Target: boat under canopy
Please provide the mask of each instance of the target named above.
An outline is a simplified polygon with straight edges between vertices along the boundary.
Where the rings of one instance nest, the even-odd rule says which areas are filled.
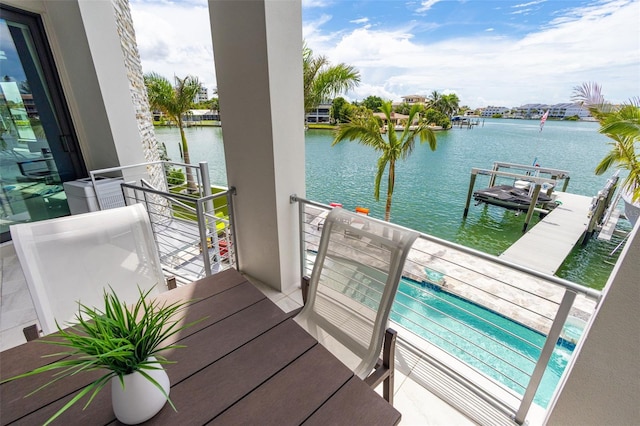
[[[479,190],[473,192],[473,198],[479,203],[483,203],[490,204],[513,210],[527,211],[531,204],[532,198],[529,189],[506,185],[497,185],[491,187]],[[553,201],[553,198],[542,192],[540,192],[536,203],[545,207]]]

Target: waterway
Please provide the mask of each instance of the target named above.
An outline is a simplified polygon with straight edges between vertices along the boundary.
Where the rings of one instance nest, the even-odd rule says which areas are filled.
[[[495,160],[529,165],[536,161],[540,166],[570,171],[571,178],[567,191],[582,195],[595,196],[610,175],[596,176],[593,170],[609,149],[608,138],[598,133],[597,123],[547,121],[541,133],[538,121],[487,119],[472,129],[457,128],[437,133],[438,148],[434,151],[418,144],[409,158],[396,166],[396,179],[391,216],[392,222],[498,256],[520,237],[525,216],[494,206],[472,205],[466,221],[462,218],[472,167],[491,169]],[[325,130],[311,130],[305,133],[306,171],[306,197],[323,203],[338,202],[352,211],[356,206],[368,207],[374,217],[384,218],[385,199],[375,202],[373,191],[377,162],[376,152],[355,142],[345,142],[332,147],[333,133]],[[597,289],[604,287],[618,253],[609,256],[621,239],[615,236],[610,243],[591,239],[585,247],[575,248],[558,272],[558,276]],[[204,127],[186,129],[192,163],[208,160],[212,183],[227,186],[221,128]],[[156,128],[156,136],[166,145],[169,156],[176,161],[180,161],[179,134],[177,128]],[[479,176],[474,186],[478,189],[487,185],[489,177]],[[621,226],[629,230],[626,220]],[[531,250],[544,250],[543,246]]]

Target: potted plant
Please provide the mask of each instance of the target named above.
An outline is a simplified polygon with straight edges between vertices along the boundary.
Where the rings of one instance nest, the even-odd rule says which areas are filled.
[[[162,409],[167,401],[176,409],[169,397],[169,379],[161,364],[171,363],[159,354],[165,350],[185,346],[173,344],[162,346],[167,339],[196,322],[180,325],[177,316],[190,302],[175,303],[167,305],[153,300],[147,300],[151,290],[144,292],[140,290],[140,297],[131,308],[112,291],[104,293],[104,310],[79,304],[79,311],[76,315],[76,324],[64,329],[57,324],[58,332],[51,335],[54,339],[40,339],[45,343],[61,346],[69,350],[53,355],[67,355],[64,359],[41,367],[21,375],[7,379],[3,382],[61,369],[54,379],[31,394],[62,378],[84,371],[105,370],[105,374],[83,388],[64,406],[49,419],[46,424],[50,423],[83,397],[89,396],[85,409],[101,389],[111,381],[112,403],[116,417],[124,424],[137,424],[149,419]]]

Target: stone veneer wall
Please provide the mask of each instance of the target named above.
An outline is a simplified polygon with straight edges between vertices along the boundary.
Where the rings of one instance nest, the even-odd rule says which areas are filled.
[[[135,36],[135,32],[129,6],[129,0],[111,0],[113,6],[124,59],[130,85],[130,90],[136,114],[136,118],[141,138],[144,155],[148,162],[160,160],[158,142],[156,138],[144,80],[140,57]],[[152,184],[157,188],[164,189],[163,167],[155,167],[149,171]]]

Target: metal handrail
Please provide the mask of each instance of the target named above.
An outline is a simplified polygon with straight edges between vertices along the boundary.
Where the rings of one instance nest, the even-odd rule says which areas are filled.
[[[588,288],[558,277],[548,275],[510,262],[503,259],[426,234],[421,233],[419,238],[426,241],[451,249],[463,254],[485,260],[502,268],[506,268],[549,283],[559,287],[562,293],[562,299],[559,303],[549,299],[545,299],[552,306],[557,306],[554,315],[537,312],[530,308],[521,309],[539,316],[552,323],[542,346],[532,346],[536,351],[540,351],[537,360],[528,358],[535,365],[531,373],[525,372],[518,368],[514,369],[528,376],[528,383],[518,384],[524,391],[518,407],[512,407],[510,413],[515,422],[522,424],[529,410],[546,368],[558,341],[570,311],[578,294],[595,301],[595,307],[601,298],[601,292]],[[312,222],[318,227],[313,232],[320,230],[322,213],[317,214],[309,223],[305,219],[310,213],[304,209],[307,205],[323,211],[330,211],[331,206],[292,195],[289,202],[299,202],[299,219],[301,270],[302,277],[307,274],[310,262],[307,257],[307,244],[314,244],[306,238],[315,240],[319,237],[309,235],[309,230],[304,227]],[[487,275],[473,270],[466,265],[454,265],[470,271],[506,286],[514,286],[498,277]],[[454,330],[446,329],[448,333],[460,342],[466,339],[458,335]],[[474,287],[473,283],[462,282],[461,283],[478,291],[487,292],[479,285]],[[524,294],[533,294],[524,289],[513,287]],[[407,260],[407,264],[413,262],[415,266],[425,266],[414,261]],[[437,260],[453,264],[449,259],[439,258]],[[509,380],[519,383],[517,379],[505,376]],[[469,356],[476,357],[472,353],[466,352]],[[494,370],[500,367],[488,366]],[[433,253],[423,252],[433,257]],[[463,299],[467,297],[456,295]],[[460,347],[461,352],[466,350]],[[503,361],[509,365],[508,360]],[[496,373],[504,375],[501,371]]]
[[[177,166],[187,168],[191,168],[196,170],[200,173],[196,173],[198,187],[203,189],[204,193],[203,195],[209,195],[210,191],[206,192],[210,186],[205,186],[204,181],[206,180],[207,184],[209,183],[207,162],[201,162],[197,165],[179,162],[159,160],[149,162],[132,164],[132,165],[119,166],[93,170],[89,172],[93,188],[97,198],[98,207],[101,209],[105,208],[101,199],[98,195],[97,177],[101,175],[106,175],[116,173],[122,174],[123,171],[137,169],[147,169],[153,166],[157,166],[161,165],[163,168],[167,166]],[[167,189],[169,188],[166,175],[163,172],[164,184]]]
[[[150,162],[94,170],[89,173],[100,209],[141,202],[145,204],[151,220],[155,240],[163,261],[163,268],[187,281],[192,281],[238,263],[234,240],[235,234],[232,203],[233,187],[212,195],[207,162],[201,162],[197,165],[165,161],[154,161]],[[175,166],[194,169],[197,180],[197,192],[192,194],[172,192],[167,175]],[[119,187],[122,197],[115,200],[113,194],[109,193],[110,198],[105,197],[105,203],[101,202],[101,195],[98,191],[100,184],[96,185],[96,177],[111,177],[117,175],[123,177],[127,182],[120,178]],[[220,209],[224,209],[228,219],[219,217]],[[213,200],[226,199],[226,205]]]
[[[232,240],[227,249],[232,260],[231,264],[237,265],[237,251],[232,237],[236,235],[233,220],[232,196],[236,193],[233,187],[221,192],[203,197],[194,198],[183,194],[171,193],[148,187],[148,182],[141,185],[133,183],[122,183],[121,185],[125,199],[147,204],[147,211],[151,212],[153,210],[150,205],[149,196],[154,195],[169,201],[194,214],[197,219],[195,223],[200,247],[209,247],[208,238],[212,238],[215,259],[220,257],[220,249],[218,243],[218,232],[215,225],[219,222],[224,222],[226,231]],[[213,201],[224,197],[227,201],[227,212],[229,220],[216,216],[213,207]],[[205,255],[206,250],[202,249],[202,260],[204,267],[204,276],[214,274],[209,256]],[[195,204],[195,208],[185,204],[186,203]]]
[[[532,276],[546,280],[564,288],[572,290],[579,294],[583,294],[589,297],[599,300],[601,296],[601,292],[597,290],[582,286],[571,281],[537,271],[508,261],[492,255],[464,246],[424,233],[420,233],[420,237],[426,240],[431,241],[444,246],[455,249],[467,254],[522,272]],[[298,202],[328,210],[332,210],[332,206],[303,198],[294,194],[290,196],[290,203]],[[372,218],[374,221],[379,219]]]

